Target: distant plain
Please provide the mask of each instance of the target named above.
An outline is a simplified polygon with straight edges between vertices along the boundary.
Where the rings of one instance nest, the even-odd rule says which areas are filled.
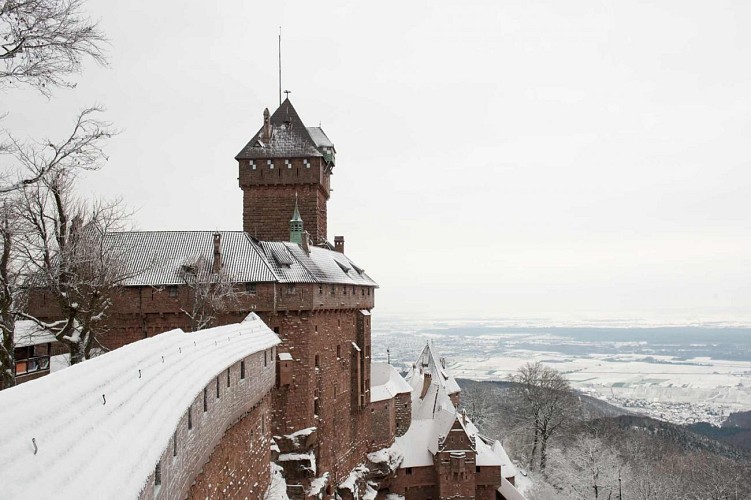
[[[524,363],[540,361],[564,373],[575,389],[635,412],[676,423],[709,422],[718,426],[731,412],[751,410],[751,328],[744,325],[722,324],[696,325],[630,325],[622,323],[558,325],[551,321],[494,319],[476,320],[417,320],[398,317],[384,317],[373,322],[373,360],[387,360],[387,350],[392,364],[402,367],[410,366],[426,341],[433,341],[454,376],[478,380],[507,380]]]

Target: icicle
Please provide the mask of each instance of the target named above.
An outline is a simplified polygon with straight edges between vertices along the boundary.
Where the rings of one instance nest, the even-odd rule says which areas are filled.
[[[32,438],[32,442],[34,447],[34,455],[36,455],[38,451],[38,449],[35,438]]]
[[[106,399],[105,394],[102,394],[103,401],[103,405],[106,405]]]

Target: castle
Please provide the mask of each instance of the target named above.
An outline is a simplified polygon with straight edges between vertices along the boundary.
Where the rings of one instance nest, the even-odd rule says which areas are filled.
[[[167,497],[257,497],[271,486],[273,475],[284,476],[290,497],[371,497],[393,493],[409,499],[450,498],[522,498],[513,486],[515,470],[499,443],[484,438],[459,410],[459,388],[440,363],[432,348],[427,345],[405,380],[391,365],[371,362],[371,317],[377,284],[344,254],[344,238],[336,235],[333,246],[328,242],[326,205],[331,193],[330,180],[336,162],[334,146],[320,127],[306,127],[287,98],[272,115],[265,109],[262,126],[237,155],[239,185],[243,192],[243,231],[163,231],[107,233],[106,243],[123,250],[123,265],[133,272],[112,302],[108,320],[109,333],[100,340],[113,351],[96,359],[101,371],[108,358],[122,368],[121,352],[142,345],[139,360],[165,358],[156,339],[171,335],[181,352],[205,332],[183,333],[196,328],[195,315],[187,314],[198,298],[198,277],[205,269],[209,288],[226,280],[233,291],[232,300],[211,320],[215,324],[279,339],[260,350],[237,351],[234,357],[207,370],[208,375],[185,389],[190,395],[175,408],[174,429],[161,438],[164,446],[139,495],[143,498],[158,494]],[[210,438],[193,438],[193,429],[205,429],[202,418],[212,419],[209,401],[220,402],[225,390],[237,404],[225,411]],[[42,320],[54,320],[58,312],[42,290],[30,296],[29,311]],[[251,384],[245,374],[251,364],[263,373],[273,372],[273,383]],[[190,468],[173,460],[184,454],[193,457]],[[128,373],[142,373],[135,364],[127,366]],[[225,327],[218,326],[205,331],[210,336]],[[248,445],[248,431],[259,440]],[[84,372],[89,362],[73,367]],[[23,385],[9,392],[26,390]]]

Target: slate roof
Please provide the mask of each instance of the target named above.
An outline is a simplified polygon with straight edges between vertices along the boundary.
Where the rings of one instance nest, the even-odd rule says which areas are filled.
[[[233,282],[242,283],[252,282],[313,283],[378,286],[370,277],[343,254],[332,250],[311,246],[309,255],[297,244],[289,242],[269,242],[257,241],[247,233],[240,231],[217,231],[221,236],[222,269]],[[130,277],[123,284],[127,286],[154,286],[182,284],[181,271],[183,265],[192,265],[201,259],[210,264],[213,260],[213,231],[132,231],[108,233],[106,237],[107,243],[118,247],[118,252],[123,256],[125,269]]]
[[[283,158],[320,157],[326,156],[319,148],[333,148],[333,144],[320,127],[314,127],[306,128],[293,106],[287,97],[270,118],[272,129],[271,139],[267,143],[262,140],[263,126],[237,155],[235,159],[260,159]]]

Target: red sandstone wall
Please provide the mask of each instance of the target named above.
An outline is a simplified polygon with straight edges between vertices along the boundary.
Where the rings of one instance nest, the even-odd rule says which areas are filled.
[[[395,406],[396,419],[395,424],[395,436],[403,436],[408,430],[411,423],[411,393],[397,394],[394,402]]]
[[[177,286],[177,296],[172,298],[168,287],[129,287],[121,289],[113,296],[113,303],[108,312],[105,326],[110,330],[99,340],[109,349],[117,348],[132,342],[177,328],[188,330],[190,321],[180,309],[188,307],[191,293],[186,285]],[[243,294],[235,310],[222,315],[213,326],[239,322],[252,310],[268,318],[275,312],[284,313],[288,310],[297,311],[315,309],[371,309],[374,305],[374,288],[358,286],[303,284],[295,284],[293,292],[286,284],[258,283],[254,294]],[[31,314],[43,320],[60,319],[59,309],[42,290],[35,290],[30,295],[28,309]],[[245,285],[239,284],[238,290],[245,293]]]
[[[391,399],[371,403],[369,407],[371,414],[371,450],[375,450],[387,447],[393,443],[396,418],[394,400]]]
[[[269,326],[278,331],[282,341],[278,352],[288,352],[294,357],[292,383],[274,391],[274,434],[289,434],[297,430],[314,426],[318,428],[318,475],[325,471],[330,471],[334,485],[344,479],[355,466],[362,461],[368,450],[370,430],[370,412],[352,404],[352,393],[356,388],[352,382],[352,374],[355,367],[355,349],[352,345],[357,336],[357,311],[350,310],[334,311],[325,311],[263,317]],[[367,353],[367,363],[369,368],[370,345],[361,346],[362,353]],[[369,323],[367,335],[363,332],[363,337],[369,338]]]
[[[310,166],[304,165],[304,158],[288,159],[289,164],[285,164],[285,159],[272,159],[273,169],[267,160],[255,160],[255,170],[248,160],[239,161],[239,184],[243,191],[243,230],[261,240],[270,241],[286,241],[289,237],[289,221],[293,213],[296,193],[300,213],[304,226],[315,243],[326,239],[327,223],[326,203],[329,197],[329,184],[330,174],[325,172],[325,164],[321,158],[307,158]]]
[[[188,495],[189,499],[202,500],[208,498],[260,498],[269,486],[270,438],[268,429],[271,404],[271,398],[268,394],[254,408],[231,427],[227,431],[200,474],[196,478]]]
[[[210,491],[209,480],[233,482],[214,483],[229,491],[260,491],[261,482],[269,483],[269,459],[270,425],[263,425],[260,429],[255,425],[264,418],[267,424],[269,417],[269,391],[274,386],[275,374],[274,364],[267,361],[271,358],[272,350],[257,353],[245,358],[245,378],[241,378],[240,361],[229,368],[230,383],[227,387],[227,369],[219,371],[215,379],[204,388],[196,388],[198,394],[189,408],[185,412],[162,454],[159,464],[161,479],[161,485],[155,485],[155,473],[150,474],[140,495],[140,499],[152,499],[157,494],[163,498],[185,498],[194,480],[198,478],[196,494]],[[235,461],[226,461],[229,455],[241,451],[243,445],[236,443],[237,439],[245,439],[253,443],[267,443],[259,450],[246,449],[246,453],[238,455]],[[255,428],[253,437],[243,437],[244,432]],[[217,377],[219,381],[219,397],[217,397]],[[205,466],[203,478],[198,476]]]
[[[392,492],[399,494],[410,500],[427,500],[440,498],[437,495],[435,471],[432,465],[427,467],[422,467],[402,468],[398,469],[396,478],[393,485]]]

